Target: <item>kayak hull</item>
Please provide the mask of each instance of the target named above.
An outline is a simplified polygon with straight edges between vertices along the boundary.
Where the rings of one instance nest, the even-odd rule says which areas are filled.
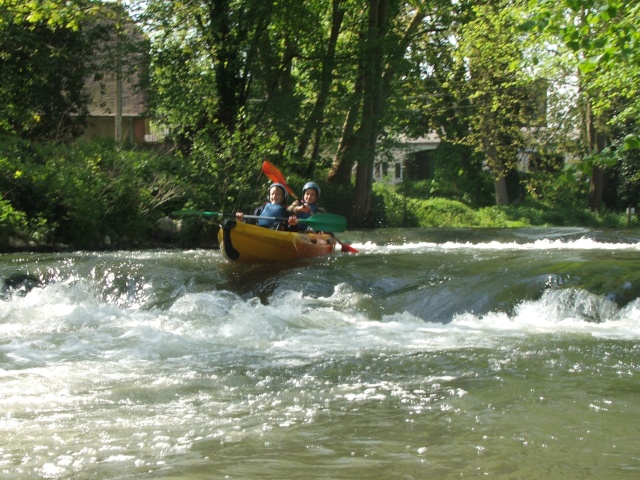
[[[259,226],[233,220],[228,220],[221,226],[218,236],[221,252],[226,259],[234,262],[249,263],[271,263],[329,255],[334,252],[337,241],[331,233],[303,233],[280,231],[274,230]]]

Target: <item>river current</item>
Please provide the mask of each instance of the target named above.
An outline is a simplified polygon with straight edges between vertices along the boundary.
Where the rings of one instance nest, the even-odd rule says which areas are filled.
[[[454,229],[352,231],[338,236],[361,252],[281,265],[238,266],[225,261],[218,250],[170,250],[0,254],[0,276],[5,285],[0,297],[0,478],[149,479],[398,479],[501,478],[536,479],[640,479],[640,233],[636,230],[603,231],[573,228],[504,230]]]

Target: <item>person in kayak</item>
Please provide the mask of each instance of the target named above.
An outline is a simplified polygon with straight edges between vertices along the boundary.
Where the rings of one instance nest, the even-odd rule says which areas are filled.
[[[254,213],[255,216],[264,217],[257,219],[256,225],[277,230],[284,230],[297,231],[298,218],[287,210],[287,195],[285,187],[281,184],[277,183],[272,183],[268,190],[268,202],[257,209]],[[244,213],[238,212],[235,217],[239,222],[244,222]]]
[[[315,182],[311,181],[303,185],[302,194],[302,200],[296,200],[288,207],[288,211],[296,216],[300,220],[304,220],[305,218],[309,218],[313,215],[320,212],[324,212],[324,209],[320,208],[318,205],[320,194],[320,187]],[[313,231],[313,229],[302,221],[298,223],[299,231]]]

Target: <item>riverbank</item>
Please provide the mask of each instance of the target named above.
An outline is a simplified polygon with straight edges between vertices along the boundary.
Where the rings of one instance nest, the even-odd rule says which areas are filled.
[[[624,212],[604,210],[597,212],[571,205],[550,207],[540,202],[530,199],[503,206],[484,206],[475,208],[461,201],[435,197],[424,199],[402,196],[388,189],[378,189],[378,193],[383,199],[383,221],[385,227],[455,228],[513,228],[536,227],[636,228],[640,226],[639,216],[634,213],[631,217]]]
[[[616,212],[592,212],[587,209],[548,209],[532,203],[517,205],[485,207],[474,209],[458,201],[441,198],[434,198],[426,200],[410,199],[385,202],[380,228],[502,228],[507,229],[541,227],[572,227],[618,229],[640,229],[640,221],[636,215],[630,216]],[[70,252],[80,250],[111,251],[116,250],[183,249],[218,249],[217,234],[219,226],[215,220],[197,217],[197,216],[179,220],[166,215],[152,225],[145,236],[134,238],[126,236],[114,238],[108,235],[88,247],[59,243],[48,243],[17,236],[8,236],[0,241],[0,253],[35,252]]]
[[[10,235],[0,239],[0,253],[39,252],[45,253],[70,252],[82,250],[105,251],[128,250],[175,249],[215,249],[219,248],[217,240],[218,225],[213,221],[197,219],[186,222],[166,216],[157,221],[149,230],[147,236],[132,238],[125,236],[114,238],[106,234],[101,241],[96,241],[88,246],[80,246],[58,242],[52,243],[26,238],[22,236]]]

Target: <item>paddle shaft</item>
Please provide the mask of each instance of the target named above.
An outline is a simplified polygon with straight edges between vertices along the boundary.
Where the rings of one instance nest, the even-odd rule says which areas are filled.
[[[318,230],[332,232],[344,232],[346,228],[346,218],[338,215],[324,213],[320,213],[305,219],[299,219],[300,221],[309,225]],[[231,213],[215,212],[192,210],[182,210],[173,212],[175,216],[198,215],[210,218],[231,217],[236,217],[236,214]],[[243,218],[250,219],[260,219],[280,221],[286,221],[289,217],[258,216],[256,215],[243,215]]]
[[[307,224],[321,231],[338,232],[343,232],[346,227],[346,222],[345,218],[337,215],[322,213],[321,214],[317,214],[305,219],[299,219],[300,222]],[[257,215],[243,215],[243,218],[252,219],[261,219],[281,221],[287,221],[288,217],[256,216]]]
[[[197,215],[207,217],[236,217],[236,214],[232,213],[216,212],[208,211],[186,210],[178,211],[172,213],[177,216],[192,215]],[[243,218],[252,219],[280,220],[286,220],[289,218],[283,217],[262,216],[254,215],[243,215]]]

